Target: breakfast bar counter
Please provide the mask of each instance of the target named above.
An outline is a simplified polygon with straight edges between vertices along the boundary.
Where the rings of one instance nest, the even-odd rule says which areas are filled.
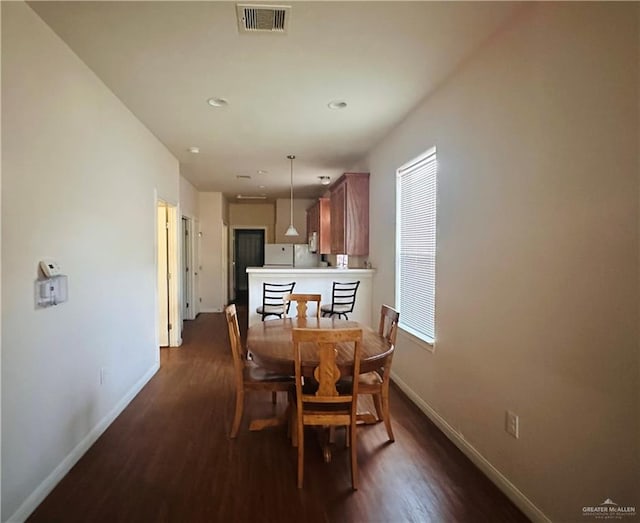
[[[250,326],[261,321],[261,316],[255,311],[262,303],[263,283],[283,283],[296,282],[293,293],[318,293],[322,295],[322,304],[331,304],[333,282],[349,282],[360,281],[353,312],[349,314],[349,319],[370,326],[372,325],[372,277],[375,272],[375,269],[342,269],[331,267],[298,268],[294,267],[250,267],[246,269],[248,275],[249,287],[248,321]],[[295,307],[289,311],[289,316],[295,316]]]

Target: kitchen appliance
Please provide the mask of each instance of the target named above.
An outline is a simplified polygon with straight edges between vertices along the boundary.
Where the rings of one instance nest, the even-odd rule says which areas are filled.
[[[264,255],[264,265],[269,266],[292,267],[294,263],[294,253],[293,244],[265,244]]]
[[[299,268],[318,267],[320,259],[319,254],[310,252],[309,244],[265,244],[265,258],[264,267],[295,267]]]
[[[317,232],[313,232],[309,234],[309,238],[308,241],[309,251],[312,253],[317,253],[318,251],[318,234]]]
[[[303,267],[318,267],[319,265],[320,258],[319,254],[311,252],[308,244],[293,244],[294,252],[294,267],[298,268]]]

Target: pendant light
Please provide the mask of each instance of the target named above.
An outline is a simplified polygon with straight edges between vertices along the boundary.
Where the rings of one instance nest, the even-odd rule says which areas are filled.
[[[295,155],[288,155],[287,157],[290,161],[290,214],[290,224],[286,232],[285,231],[285,236],[291,237],[300,235],[293,224],[293,190],[293,160],[295,159]]]

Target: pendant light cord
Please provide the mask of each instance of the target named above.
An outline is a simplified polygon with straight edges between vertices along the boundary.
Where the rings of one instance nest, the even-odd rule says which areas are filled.
[[[287,157],[290,161],[290,215],[290,225],[286,232],[285,231],[285,236],[292,237],[300,235],[293,224],[293,202],[294,204],[293,195],[293,161],[296,157],[293,155],[288,155]]]
[[[295,159],[295,155],[289,155],[288,157],[290,160],[290,225],[293,226],[293,160]]]

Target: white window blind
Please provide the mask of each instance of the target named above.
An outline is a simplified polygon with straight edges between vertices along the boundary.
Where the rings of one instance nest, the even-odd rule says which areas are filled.
[[[396,304],[400,313],[399,327],[428,342],[432,342],[435,338],[436,216],[437,163],[435,147],[420,156],[397,169],[396,191],[397,199],[396,211],[397,215],[396,248]]]

